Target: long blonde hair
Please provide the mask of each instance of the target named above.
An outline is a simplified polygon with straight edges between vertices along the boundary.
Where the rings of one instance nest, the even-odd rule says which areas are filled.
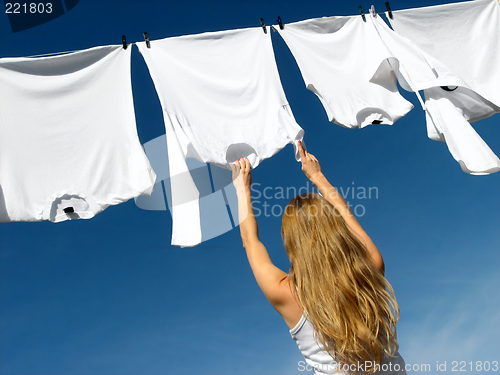
[[[285,249],[290,260],[291,266],[289,276],[291,287],[295,289],[298,300],[313,325],[316,335],[316,339],[332,357],[341,364],[362,364],[364,373],[371,373],[377,370],[375,364],[379,365],[383,362],[384,354],[393,355],[397,349],[396,336],[396,323],[399,317],[399,309],[391,286],[380,271],[372,263],[366,247],[349,229],[341,214],[332,204],[318,194],[308,193],[294,197],[285,208],[282,223],[282,235]],[[365,368],[365,363],[373,364],[370,368]]]

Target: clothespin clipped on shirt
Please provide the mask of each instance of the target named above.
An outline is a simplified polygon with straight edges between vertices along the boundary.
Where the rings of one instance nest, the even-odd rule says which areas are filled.
[[[144,32],[143,34],[146,44],[147,48],[151,48],[150,43],[150,42],[147,32]]]
[[[374,18],[377,17],[377,13],[376,13],[374,5],[372,5],[370,9],[369,8],[370,13]]]
[[[264,22],[263,18],[260,18],[260,23],[262,27],[265,34],[267,34],[267,29]]]
[[[392,11],[390,7],[389,2],[387,2],[385,3],[387,11],[389,15],[389,18],[392,19],[393,19],[393,16]]]
[[[280,29],[283,30],[284,28],[281,18],[280,19],[279,15],[277,21]],[[273,31],[277,33],[279,31],[273,26],[275,25],[272,25],[270,26]]]
[[[280,30],[283,30],[284,28],[284,26],[280,17],[278,15],[277,21],[279,25]]]
[[[123,50],[124,48],[126,51],[127,47],[126,36],[124,35],[122,35]]]
[[[366,19],[363,11],[361,6],[358,6],[358,8],[359,12],[362,17],[363,21],[366,22]]]

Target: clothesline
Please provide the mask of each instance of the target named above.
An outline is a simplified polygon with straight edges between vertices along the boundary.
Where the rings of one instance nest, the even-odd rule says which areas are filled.
[[[386,7],[388,16],[392,19],[393,17],[392,11],[389,2],[385,2]],[[280,30],[284,30],[284,25],[280,16],[277,16],[277,22]],[[263,18],[260,18],[260,23],[263,30],[267,35],[267,30],[266,25]],[[122,34],[122,44],[125,50],[128,46],[126,40],[126,36]],[[366,23],[366,19],[364,13],[360,5],[358,8],[360,15]],[[149,43],[149,38],[146,31],[143,35],[148,48],[150,48]],[[379,15],[375,11],[374,5],[372,5],[370,9],[370,13],[374,16]],[[277,33],[278,31],[274,25],[270,25],[272,30]],[[132,44],[137,44],[135,43],[129,43]]]
[[[53,53],[41,54],[37,55],[27,56],[24,58],[35,58],[39,57],[56,56],[63,55],[72,53],[79,52],[79,50],[75,50],[73,51],[57,52]]]
[[[80,50],[74,50],[72,51],[66,51],[35,55],[27,56],[23,57],[30,58],[50,56],[55,56],[77,52]],[[125,50],[130,44],[136,44],[136,42],[128,43],[127,45],[126,36],[122,34],[122,44]],[[386,5],[387,13],[391,19],[392,17],[392,11],[389,2],[386,2],[385,5]],[[282,30],[284,26],[280,16],[278,16],[277,21],[280,29]],[[374,5],[372,5],[369,12],[373,15],[377,15],[381,13],[375,13]],[[265,32],[267,32],[263,18],[260,18],[260,22]],[[143,33],[144,40],[148,43],[149,39],[147,32]],[[361,16],[364,17],[364,14],[360,5],[359,10]],[[278,32],[274,25],[271,25],[271,29],[275,32]]]
[[[386,8],[386,12],[377,13],[373,4],[368,11],[374,16],[382,14],[387,15],[391,19],[393,19],[393,14],[389,2],[385,2]],[[56,56],[64,54],[73,53],[79,50],[75,50],[71,51],[66,51],[34,55],[24,57],[29,58],[51,56]],[[125,35],[122,35],[122,44],[125,50],[130,44],[135,44],[137,42],[127,43]],[[280,16],[278,16],[277,21],[276,21],[282,31],[284,27]],[[361,6],[358,7],[360,15],[366,23],[365,16]],[[147,44],[149,42],[149,38],[146,31],[143,36]],[[266,29],[263,17],[260,20],[262,26],[265,31]],[[277,28],[273,25],[271,25],[271,28],[274,32],[278,32]],[[500,4],[500,0],[496,1]]]
[[[398,91],[398,85],[410,92],[425,92],[421,102],[425,110],[428,138],[444,142],[463,170],[471,174],[486,174],[500,171],[500,160],[469,124],[500,112],[500,93],[495,85],[500,79],[500,9],[494,0],[476,0],[468,2],[397,11],[389,19],[392,29],[373,11],[365,16],[327,17],[305,20],[274,27],[290,49],[298,65],[307,88],[318,96],[331,122],[349,128],[361,128],[374,124],[392,124],[414,108]],[[0,161],[0,221],[59,221],[74,218],[90,218],[106,208],[142,194],[151,195],[156,176],[138,140],[133,107],[130,67],[131,49],[116,44],[56,55],[51,58],[0,58],[0,133]],[[170,206],[173,219],[172,244],[190,246],[202,242],[201,219],[204,201],[193,179],[189,158],[227,168],[239,157],[248,157],[253,167],[291,143],[295,145],[305,134],[295,120],[280,81],[270,35],[257,27],[181,36],[135,43],[146,62],[163,109],[166,133],[165,176],[169,181]],[[205,198],[225,204],[227,194],[217,192]],[[459,50],[448,42],[455,38],[462,40]],[[470,37],[471,29],[481,38]]]

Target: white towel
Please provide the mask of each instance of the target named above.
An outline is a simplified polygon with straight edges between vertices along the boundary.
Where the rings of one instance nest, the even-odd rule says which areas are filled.
[[[121,203],[141,194],[151,194],[155,176],[137,136],[130,78],[130,48],[124,51],[122,46],[104,46],[59,56],[35,58],[4,58],[0,60],[0,222],[49,220],[55,222],[71,219],[90,218],[109,206]]]

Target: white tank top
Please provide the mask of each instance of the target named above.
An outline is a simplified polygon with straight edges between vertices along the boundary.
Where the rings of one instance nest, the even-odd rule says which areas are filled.
[[[303,368],[309,370],[313,369],[315,375],[330,374],[349,374],[361,372],[362,368],[358,369],[356,365],[351,365],[351,368],[344,367],[333,359],[324,349],[321,345],[316,342],[314,329],[311,323],[304,314],[294,328],[290,330],[290,334],[297,344],[299,349],[305,358],[305,364],[299,364],[299,369]],[[386,358],[380,368],[375,374],[380,375],[387,375],[396,374],[401,375],[406,374],[405,367],[405,362],[397,351],[394,358]]]

